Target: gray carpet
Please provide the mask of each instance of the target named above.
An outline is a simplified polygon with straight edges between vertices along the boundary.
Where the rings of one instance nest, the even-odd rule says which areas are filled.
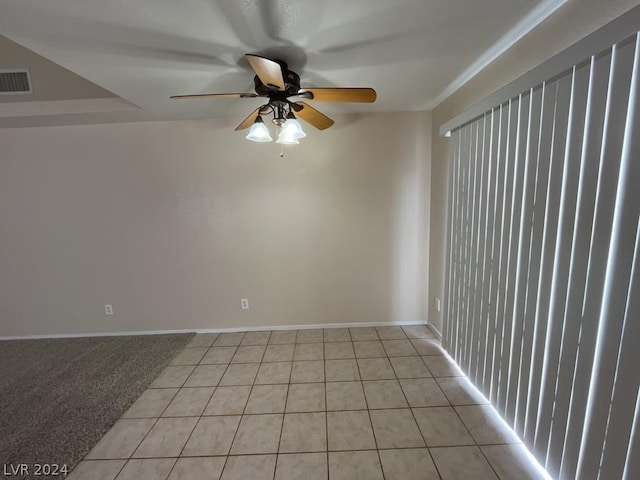
[[[190,339],[194,334],[159,335],[0,341],[0,464],[66,463],[71,470],[137,398],[165,366]]]

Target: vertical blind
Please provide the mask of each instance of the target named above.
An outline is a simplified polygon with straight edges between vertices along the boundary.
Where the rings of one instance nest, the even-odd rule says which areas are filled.
[[[445,318],[443,342],[449,353],[522,439],[554,479],[640,479],[640,35],[635,35],[488,111],[480,117],[452,131],[450,167]]]

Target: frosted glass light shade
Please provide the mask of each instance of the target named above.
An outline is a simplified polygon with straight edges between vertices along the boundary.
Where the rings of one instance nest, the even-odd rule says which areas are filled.
[[[293,118],[288,118],[284,124],[280,133],[279,138],[283,138],[299,140],[300,139],[306,137],[306,133],[302,129],[300,124],[297,120]]]
[[[266,126],[263,122],[259,116],[256,121],[251,127],[246,139],[256,142],[270,142],[274,140],[270,135],[268,130]]]
[[[278,140],[277,138],[276,143],[280,144],[293,145],[300,144],[299,140],[291,137],[284,137],[283,135],[279,135]]]

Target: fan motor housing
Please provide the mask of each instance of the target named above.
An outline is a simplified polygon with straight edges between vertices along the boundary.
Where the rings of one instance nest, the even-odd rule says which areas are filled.
[[[258,95],[272,97],[272,96],[285,97],[297,95],[298,91],[300,88],[300,76],[295,72],[288,69],[287,63],[281,60],[273,60],[279,64],[280,64],[285,85],[285,90],[281,91],[273,87],[267,86],[260,80],[258,76],[254,76],[254,80],[255,90]]]

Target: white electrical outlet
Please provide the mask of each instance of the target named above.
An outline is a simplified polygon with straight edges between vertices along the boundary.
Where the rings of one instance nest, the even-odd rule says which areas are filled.
[[[435,308],[437,312],[440,312],[441,310],[441,301],[440,299],[436,297],[435,300]]]
[[[248,299],[241,299],[241,306],[242,310],[248,310],[249,308],[249,303]]]
[[[113,315],[113,306],[110,304],[104,304],[105,314],[109,316]]]

